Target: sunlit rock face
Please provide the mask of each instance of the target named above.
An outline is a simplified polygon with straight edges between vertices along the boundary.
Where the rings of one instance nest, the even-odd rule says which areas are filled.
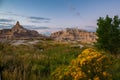
[[[41,36],[40,35],[37,31],[31,30],[29,30],[20,25],[19,21],[17,21],[17,23],[10,29],[4,29],[0,30],[0,38],[3,39],[27,39],[37,37]]]
[[[95,32],[90,32],[83,30],[71,28],[67,28],[66,30],[59,31],[51,34],[51,38],[55,39],[53,40],[62,41],[79,41],[87,43],[95,42],[96,41],[96,37]]]

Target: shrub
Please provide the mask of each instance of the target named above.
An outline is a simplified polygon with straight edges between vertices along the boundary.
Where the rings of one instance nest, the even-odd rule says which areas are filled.
[[[55,79],[60,80],[111,80],[112,78],[111,72],[110,71],[110,67],[112,63],[111,59],[105,55],[93,49],[89,48],[89,49],[84,50],[76,59],[72,60],[70,65],[68,66],[62,66],[56,69],[55,72],[52,73],[52,76],[54,80],[57,80]]]

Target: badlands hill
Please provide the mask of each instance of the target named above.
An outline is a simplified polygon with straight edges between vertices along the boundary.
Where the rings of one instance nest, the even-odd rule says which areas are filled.
[[[17,23],[10,29],[4,29],[0,30],[0,40],[3,39],[48,39],[46,38],[52,39],[58,41],[78,41],[82,42],[87,43],[95,42],[96,41],[96,37],[95,32],[89,32],[87,31],[74,28],[67,28],[67,29],[52,33],[49,37],[44,36],[38,33],[37,31],[33,30],[29,30],[20,25],[20,24],[17,20]]]
[[[50,37],[57,41],[78,41],[82,42],[87,43],[95,42],[96,41],[96,37],[95,32],[90,32],[83,30],[72,28],[67,28],[66,30],[62,30],[54,33],[52,33]]]
[[[37,31],[33,30],[29,30],[20,25],[21,24],[17,21],[16,25],[15,25],[10,29],[4,29],[0,30],[0,39],[28,39],[41,37],[43,35],[40,35]]]

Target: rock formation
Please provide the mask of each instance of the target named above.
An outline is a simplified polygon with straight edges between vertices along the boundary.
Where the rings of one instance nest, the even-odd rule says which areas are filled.
[[[72,28],[68,28],[65,30],[59,31],[51,34],[51,38],[52,38],[57,41],[78,41],[82,42],[87,43],[95,42],[96,41],[96,37],[95,32],[90,32],[83,30]]]
[[[29,30],[20,25],[18,21],[17,21],[16,25],[15,25],[10,29],[4,29],[0,30],[0,39],[28,39],[38,37],[40,37],[40,35],[37,31],[31,30]]]

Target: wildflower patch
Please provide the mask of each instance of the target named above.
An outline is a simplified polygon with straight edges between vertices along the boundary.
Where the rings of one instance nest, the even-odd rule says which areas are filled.
[[[81,54],[79,54],[77,58],[72,60],[69,66],[66,66],[62,67],[62,66],[54,71],[52,75],[55,80],[111,80],[112,78],[112,76],[110,72],[110,67],[112,64],[112,62],[110,58],[103,54],[102,54],[99,52],[91,48],[87,48],[89,49],[85,49]]]

